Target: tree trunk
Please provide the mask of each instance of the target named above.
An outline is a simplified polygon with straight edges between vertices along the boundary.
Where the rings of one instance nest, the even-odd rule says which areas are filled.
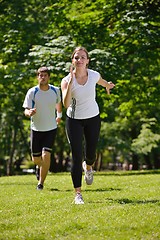
[[[132,159],[132,163],[133,165],[132,170],[138,170],[139,168],[139,159],[137,155],[135,154],[133,154]]]
[[[155,149],[154,151],[153,149],[153,154],[154,168],[156,169],[160,169],[160,154],[159,150]]]
[[[102,154],[103,153],[99,152],[98,151],[97,156],[95,163],[94,168],[96,171],[100,171],[102,166]]]
[[[150,155],[145,155],[144,157],[147,167],[147,169],[150,169],[148,170],[152,169],[152,164],[150,159]]]
[[[15,149],[16,143],[17,129],[13,128],[15,129],[12,129],[12,142],[10,150],[10,156],[7,162],[7,167],[6,172],[7,170],[7,176],[9,176],[13,174],[13,160]]]

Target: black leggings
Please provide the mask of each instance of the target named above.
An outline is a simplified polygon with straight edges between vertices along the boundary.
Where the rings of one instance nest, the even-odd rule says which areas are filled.
[[[72,156],[72,161],[71,174],[74,187],[75,188],[81,187],[82,175],[82,166],[83,152],[84,154],[84,158],[87,164],[87,165],[91,165],[94,163],[96,154],[96,147],[98,142],[101,122],[99,114],[97,116],[87,119],[74,119],[67,117],[66,120],[66,128],[68,140],[71,146]],[[84,150],[83,147],[83,139],[85,144],[84,145]]]

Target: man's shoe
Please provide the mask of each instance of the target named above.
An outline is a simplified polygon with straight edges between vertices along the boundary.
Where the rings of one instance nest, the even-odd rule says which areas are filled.
[[[87,185],[91,185],[93,182],[93,172],[92,168],[89,170],[86,169],[86,162],[84,161],[82,165],[85,175],[84,174],[84,179]]]
[[[75,197],[75,204],[84,204],[84,203],[81,193],[77,193]]]
[[[43,185],[42,184],[38,184],[36,188],[38,190],[43,190]]]

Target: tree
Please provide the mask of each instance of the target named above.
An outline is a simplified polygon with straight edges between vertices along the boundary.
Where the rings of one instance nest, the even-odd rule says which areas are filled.
[[[90,67],[101,72],[102,77],[108,80],[112,80],[116,85],[110,96],[106,96],[105,90],[101,88],[97,88],[97,98],[100,106],[102,123],[111,125],[111,131],[107,131],[107,138],[101,134],[104,138],[108,139],[102,147],[105,147],[112,144],[124,157],[129,156],[129,160],[134,162],[134,168],[138,168],[142,157],[140,153],[135,154],[132,147],[133,142],[140,144],[139,140],[144,132],[149,130],[155,136],[160,134],[159,119],[160,104],[159,99],[160,86],[159,81],[159,9],[158,0],[151,1],[115,0],[79,1],[75,0],[69,2],[65,0],[58,2],[53,0],[45,1],[36,0],[6,1],[1,0],[0,17],[1,32],[0,33],[0,44],[1,48],[0,57],[0,99],[1,147],[2,145],[1,158],[8,159],[12,167],[17,158],[28,157],[29,153],[28,142],[28,127],[29,123],[23,115],[22,103],[27,89],[35,83],[35,71],[40,65],[44,64],[50,67],[52,71],[51,78],[58,87],[62,78],[68,71],[70,56],[74,46],[81,45],[85,46],[89,51],[91,60]],[[158,152],[159,142],[155,139],[147,156],[156,156],[156,160],[153,166],[158,166],[159,157],[160,153]],[[154,118],[156,119],[154,127],[145,129],[144,124],[141,120],[142,117],[148,120]],[[59,138],[56,142],[64,145],[64,150],[57,150],[60,152],[68,152],[68,145]],[[155,143],[158,148],[153,148]]]

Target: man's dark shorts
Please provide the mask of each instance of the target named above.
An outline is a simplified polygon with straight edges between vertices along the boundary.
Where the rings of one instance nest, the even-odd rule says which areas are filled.
[[[51,152],[53,147],[54,141],[56,136],[57,128],[52,130],[43,132],[31,130],[31,150],[32,156],[33,156],[37,157],[42,155],[42,151],[46,151]]]

